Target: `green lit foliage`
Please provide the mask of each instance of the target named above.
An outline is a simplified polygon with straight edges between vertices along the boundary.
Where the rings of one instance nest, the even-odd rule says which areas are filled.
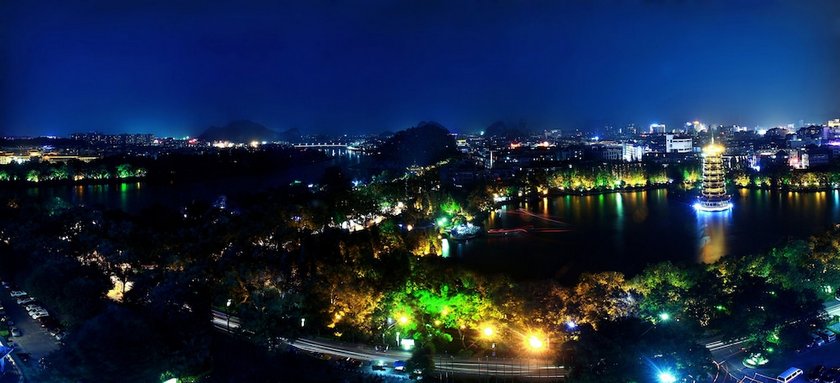
[[[441,212],[451,217],[461,212],[461,206],[451,197],[447,197],[440,206]]]
[[[714,270],[707,270],[704,266],[678,267],[669,262],[663,262],[649,267],[630,281],[631,289],[640,296],[639,303],[639,316],[653,321],[662,313],[667,313],[673,318],[683,320],[700,327],[706,327],[722,314],[725,307],[718,302],[722,293],[722,288],[719,278]]]
[[[666,184],[670,181],[668,177],[665,169],[657,169],[659,170],[654,170],[649,173],[649,182],[652,184],[659,185]]]
[[[11,177],[10,176],[8,172],[4,170],[0,170],[0,181],[9,181]]]
[[[62,180],[68,180],[70,176],[70,172],[67,166],[61,165],[62,166],[57,166],[50,169],[48,178],[53,181]]]
[[[390,292],[385,300],[385,309],[382,314],[392,319],[395,325],[392,331],[400,331],[405,335],[419,340],[430,339],[440,339],[446,342],[452,341],[456,334],[463,343],[468,332],[477,333],[482,323],[501,320],[504,316],[491,298],[491,293],[498,288],[489,282],[470,274],[462,272],[444,271],[443,275],[437,274],[435,268],[424,268],[417,273],[401,289]]]
[[[40,178],[40,173],[37,169],[32,169],[27,172],[26,176],[26,180],[29,182],[39,182]]]
[[[752,177],[752,185],[759,188],[768,188],[770,187],[772,182],[771,178],[767,176],[756,175]]]
[[[132,177],[134,176],[134,172],[131,165],[129,164],[120,164],[116,166],[116,174],[117,178],[123,179]]]
[[[701,178],[700,170],[695,169],[684,169],[682,175],[683,183],[688,184],[694,184],[698,182]]]

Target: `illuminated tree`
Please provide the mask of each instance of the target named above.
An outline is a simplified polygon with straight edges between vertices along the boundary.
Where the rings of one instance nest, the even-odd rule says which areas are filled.
[[[738,173],[733,179],[733,183],[734,181],[735,185],[741,188],[745,188],[749,186],[751,182],[748,174],[741,172],[743,173]]]
[[[613,320],[633,314],[637,308],[635,300],[632,296],[622,274],[615,272],[604,272],[600,273],[585,273],[581,275],[579,281],[571,291],[572,293],[568,298],[566,308],[568,315],[577,318],[578,322],[596,324],[602,320]]]

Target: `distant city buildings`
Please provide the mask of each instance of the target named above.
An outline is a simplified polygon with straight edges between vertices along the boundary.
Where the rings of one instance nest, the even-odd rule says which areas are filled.
[[[91,133],[75,133],[71,135],[71,139],[93,145],[97,144],[112,145],[127,145],[148,146],[153,144],[155,140],[154,134],[129,134],[125,133],[121,134],[106,134],[93,132]]]
[[[652,134],[662,134],[666,132],[666,126],[667,125],[663,124],[654,123],[649,126],[649,132]]]

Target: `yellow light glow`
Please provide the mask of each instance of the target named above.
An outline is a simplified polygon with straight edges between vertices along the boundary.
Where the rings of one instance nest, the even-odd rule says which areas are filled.
[[[544,351],[547,346],[548,340],[548,336],[541,331],[535,330],[526,334],[523,338],[523,345],[527,351],[535,352],[535,353]]]
[[[493,336],[495,332],[493,328],[490,326],[485,326],[482,331],[482,332],[485,337],[491,337]]]
[[[403,315],[404,316],[400,316],[399,321],[402,324],[406,324],[408,323],[408,319],[407,317]]]

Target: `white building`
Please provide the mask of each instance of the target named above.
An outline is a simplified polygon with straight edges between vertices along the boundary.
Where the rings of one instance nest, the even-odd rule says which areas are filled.
[[[692,151],[692,138],[689,137],[685,138],[678,137],[673,134],[665,134],[665,149],[666,153],[688,153]]]
[[[623,152],[622,159],[627,162],[634,162],[641,161],[643,157],[645,148],[642,146],[629,143],[624,143],[622,149],[623,147]]]

